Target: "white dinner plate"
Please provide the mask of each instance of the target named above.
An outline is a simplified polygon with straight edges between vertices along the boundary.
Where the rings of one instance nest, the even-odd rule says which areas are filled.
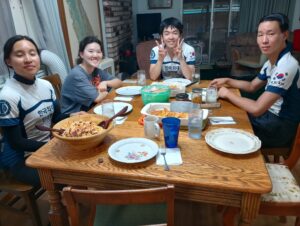
[[[111,158],[116,161],[124,163],[138,163],[146,161],[152,158],[157,155],[158,150],[158,146],[154,141],[144,138],[128,138],[126,139],[120,140],[111,145],[108,150],[108,153]]]
[[[185,85],[185,86],[191,83],[191,81],[187,79],[181,78],[170,78],[172,79],[167,79],[162,82],[166,84],[179,83]]]
[[[220,151],[223,152],[233,154],[248,154],[257,151],[261,146],[261,142],[258,137],[248,132],[239,129],[227,128],[219,128],[221,129],[217,129],[207,132],[207,133],[205,137],[206,143],[215,149]]]
[[[123,102],[114,102],[114,109],[115,113],[117,113],[123,108],[126,106],[128,106],[128,108],[126,112],[126,113],[130,113],[128,112],[132,111],[133,108],[131,104]],[[99,114],[97,115],[102,115],[102,105],[100,105],[94,108],[94,113]]]
[[[120,95],[130,96],[135,95],[140,95],[141,93],[142,86],[127,86],[123,87],[116,89],[116,93]]]

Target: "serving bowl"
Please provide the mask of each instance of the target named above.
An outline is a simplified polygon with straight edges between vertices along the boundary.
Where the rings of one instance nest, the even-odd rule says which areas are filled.
[[[157,84],[153,84],[155,85],[151,85],[143,87],[141,91],[142,100],[144,104],[145,105],[149,103],[161,103],[168,102],[170,97],[170,92],[171,92],[169,87],[165,85]]]
[[[165,110],[163,109],[173,112],[182,112],[186,113],[190,111],[193,107],[193,103],[186,101],[174,101],[170,103],[150,103],[144,106],[141,110],[141,114],[146,115],[154,115],[158,117],[160,123],[163,118],[165,118],[164,116],[160,116],[153,114],[154,111]],[[206,109],[202,109],[203,111],[203,127],[201,128],[204,128],[207,123],[208,119],[208,110]],[[183,128],[187,128],[188,124],[188,117],[179,118],[182,123],[179,125]]]
[[[107,129],[103,129],[101,128],[99,132],[93,135],[77,137],[69,137],[61,135],[56,132],[52,132],[53,136],[57,138],[71,146],[73,150],[83,150],[96,147],[100,144],[109,132],[113,127],[113,126],[112,122]],[[70,128],[71,124],[76,121],[93,122],[97,124],[103,120],[108,119],[108,118],[102,115],[90,114],[86,114],[82,115],[78,115],[67,118],[59,122],[53,126],[53,128],[58,129],[66,129]]]

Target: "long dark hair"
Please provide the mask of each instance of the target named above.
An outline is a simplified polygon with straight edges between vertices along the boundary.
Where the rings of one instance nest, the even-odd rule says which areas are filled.
[[[10,73],[9,68],[13,68],[7,64],[6,60],[9,59],[11,53],[13,49],[15,43],[21,40],[26,40],[30,42],[34,45],[39,56],[40,56],[40,52],[36,43],[30,37],[23,35],[16,35],[9,38],[4,45],[3,50],[4,55],[3,58],[4,62],[8,68],[8,70]]]
[[[78,54],[78,58],[76,59],[76,63],[79,64],[81,64],[83,60],[82,59],[80,56],[80,53],[83,52],[87,45],[91,43],[97,43],[101,46],[100,47],[103,54],[103,49],[102,42],[95,36],[88,36],[86,37],[82,40],[80,41]]]

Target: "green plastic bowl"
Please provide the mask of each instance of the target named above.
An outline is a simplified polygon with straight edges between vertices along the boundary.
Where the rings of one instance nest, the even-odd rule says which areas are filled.
[[[155,84],[153,85],[151,85],[143,87],[141,91],[142,100],[144,105],[148,104],[149,103],[160,103],[169,102],[170,94],[171,91],[169,87],[165,85]]]

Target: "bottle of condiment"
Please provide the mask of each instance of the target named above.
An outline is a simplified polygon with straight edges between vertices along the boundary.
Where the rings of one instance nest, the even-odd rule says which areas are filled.
[[[175,98],[176,98],[177,101],[188,101],[188,94],[186,93],[180,93],[176,94]]]
[[[192,94],[191,99],[193,103],[201,104],[202,102],[202,88],[193,88],[192,90]]]

